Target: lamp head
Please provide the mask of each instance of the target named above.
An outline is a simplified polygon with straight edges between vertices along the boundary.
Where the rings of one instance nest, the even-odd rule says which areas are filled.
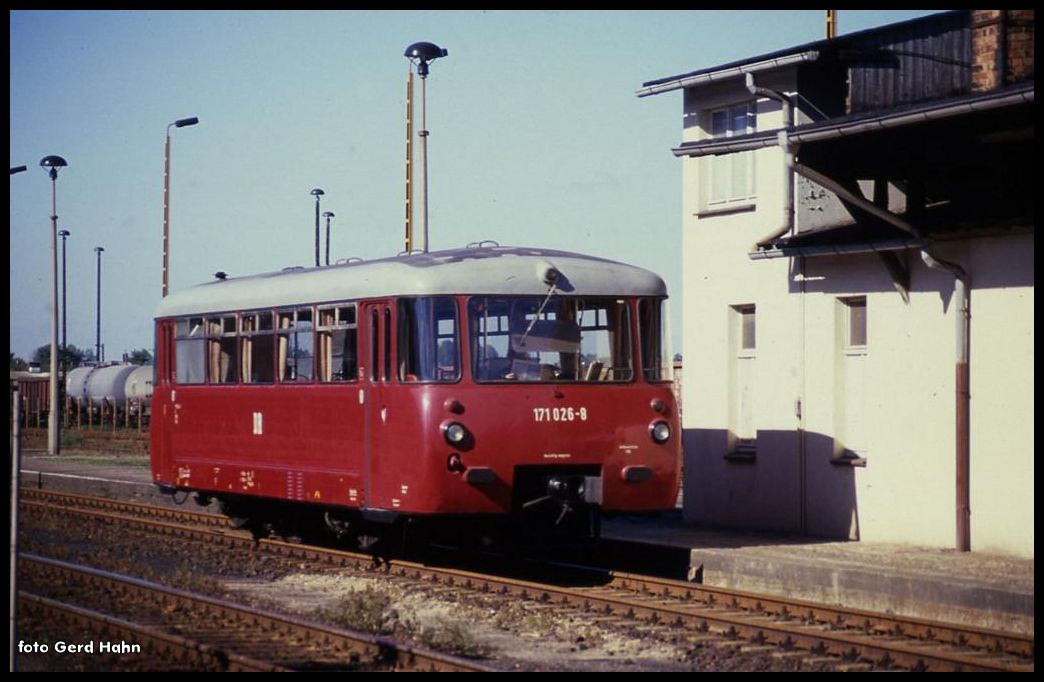
[[[51,155],[43,158],[40,162],[40,166],[49,170],[49,174],[52,180],[56,180],[58,169],[68,165],[65,159],[56,155]]]
[[[422,79],[427,76],[429,71],[428,64],[435,59],[448,56],[448,50],[442,48],[431,42],[417,42],[407,47],[404,55],[413,62],[418,63],[418,74]]]
[[[317,188],[310,190],[310,194],[317,197],[321,196],[325,194],[323,190],[318,188]]]
[[[96,246],[94,250],[96,253],[100,254],[100,253],[105,251],[105,249],[104,248],[100,246]]]
[[[331,218],[336,217],[334,213],[330,211],[325,211],[322,215],[327,218]]]
[[[197,117],[189,117],[191,118],[187,118],[176,120],[174,124],[176,128],[195,125],[199,122]]]
[[[71,232],[65,229],[63,229],[58,232],[58,235],[64,238],[65,237],[70,236]]]

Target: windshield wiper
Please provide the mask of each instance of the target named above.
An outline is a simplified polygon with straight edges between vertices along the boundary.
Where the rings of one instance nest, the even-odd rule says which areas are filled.
[[[551,297],[554,293],[556,288],[555,283],[551,283],[548,292],[533,318],[522,335],[519,341],[519,346],[524,347],[526,339],[539,319]]]

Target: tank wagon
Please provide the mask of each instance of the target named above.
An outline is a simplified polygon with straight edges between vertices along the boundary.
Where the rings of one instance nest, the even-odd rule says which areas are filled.
[[[144,418],[148,417],[152,393],[152,385],[154,370],[152,365],[136,365],[125,362],[106,365],[76,367],[68,372],[66,378],[66,396],[70,422],[73,418],[80,424],[85,418],[89,425],[98,413],[99,422],[109,420],[115,423],[125,422],[129,425],[131,419],[137,419],[139,414]]]
[[[600,513],[661,511],[674,507],[679,485],[680,432],[665,333],[667,287],[659,276],[639,268],[582,254],[486,244],[473,247],[213,281],[167,296],[156,311],[157,367],[151,434],[152,479],[165,492],[196,492],[201,503],[217,497],[228,514],[256,527],[290,523],[325,526],[342,536],[372,531],[374,525],[460,521],[511,526],[536,532],[597,534]]]

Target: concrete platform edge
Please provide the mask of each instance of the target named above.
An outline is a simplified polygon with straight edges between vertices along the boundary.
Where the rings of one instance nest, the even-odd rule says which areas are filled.
[[[975,583],[930,576],[903,575],[869,567],[783,559],[779,557],[739,556],[735,552],[695,549],[691,553],[693,569],[702,569],[703,584],[753,592],[764,592],[820,602],[915,617],[936,619],[1019,633],[1034,633],[1034,594],[986,587]]]

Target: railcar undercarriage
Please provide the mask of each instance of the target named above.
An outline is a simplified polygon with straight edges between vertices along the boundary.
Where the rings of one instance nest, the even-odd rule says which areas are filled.
[[[381,510],[356,509],[254,497],[195,491],[195,501],[204,507],[215,503],[220,513],[228,517],[235,528],[249,530],[257,539],[273,537],[326,544],[333,543],[355,549],[369,550],[379,546],[393,546],[416,549],[428,543],[469,544],[476,547],[503,545],[513,547],[555,547],[598,539],[600,531],[602,489],[599,466],[563,466],[555,467],[521,466],[516,468],[510,514],[483,514],[421,515]],[[161,486],[162,491],[176,496],[193,492]]]

